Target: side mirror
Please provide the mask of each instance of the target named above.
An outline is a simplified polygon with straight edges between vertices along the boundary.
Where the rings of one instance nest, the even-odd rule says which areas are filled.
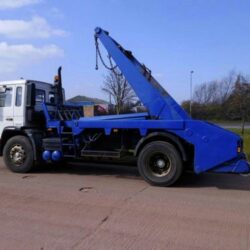
[[[27,104],[26,102],[27,107],[34,107],[36,102],[36,90],[35,85],[36,84],[32,83],[28,85],[27,86]]]

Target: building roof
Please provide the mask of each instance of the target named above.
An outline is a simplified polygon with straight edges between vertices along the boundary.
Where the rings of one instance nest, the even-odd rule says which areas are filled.
[[[89,97],[78,95],[76,96],[71,98],[66,101],[69,102],[90,102],[96,104],[108,104],[108,102],[104,100],[96,98]]]

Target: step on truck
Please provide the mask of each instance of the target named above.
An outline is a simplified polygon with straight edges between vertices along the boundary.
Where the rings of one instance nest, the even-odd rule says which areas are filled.
[[[232,173],[249,173],[250,168],[243,151],[243,142],[240,136],[213,124],[203,121],[192,119],[173,98],[156,80],[149,69],[135,58],[131,51],[125,49],[104,30],[100,28],[95,28],[95,39],[97,58],[109,69],[116,73],[123,74],[143,104],[147,109],[147,113],[140,113],[120,115],[112,115],[93,117],[85,117],[80,107],[65,105],[60,68],[53,84],[30,80],[20,80],[0,83],[0,131],[1,137],[0,152],[7,167],[14,172],[23,173],[30,171],[38,162],[41,166],[47,162],[57,162],[71,160],[91,161],[121,160],[125,157],[136,159],[139,172],[144,179],[151,184],[161,186],[168,186],[174,184],[180,177],[183,172],[190,169],[198,174],[203,172]],[[110,65],[106,63],[99,47],[100,41],[107,51]]]

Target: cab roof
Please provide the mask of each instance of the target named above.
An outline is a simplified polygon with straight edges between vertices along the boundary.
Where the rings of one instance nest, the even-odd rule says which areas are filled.
[[[17,84],[26,85],[24,84],[32,82],[35,83],[40,83],[48,85],[54,85],[51,83],[49,83],[36,80],[35,80],[20,79],[16,80],[12,80],[4,81],[0,81],[0,85],[6,85]]]

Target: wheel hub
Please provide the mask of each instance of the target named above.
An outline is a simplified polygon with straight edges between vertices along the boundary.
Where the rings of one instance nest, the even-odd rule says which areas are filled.
[[[163,169],[166,165],[165,161],[163,159],[159,159],[159,161],[158,159],[156,163],[157,167],[159,167],[161,169]]]
[[[12,147],[10,151],[10,158],[14,164],[19,165],[23,164],[24,161],[26,157],[25,152],[22,146],[20,145],[16,145]]]
[[[159,177],[163,177],[169,174],[169,173],[171,169],[171,162],[169,158],[164,154],[159,154],[159,153],[152,156],[150,162],[150,168],[152,172],[153,175]]]

